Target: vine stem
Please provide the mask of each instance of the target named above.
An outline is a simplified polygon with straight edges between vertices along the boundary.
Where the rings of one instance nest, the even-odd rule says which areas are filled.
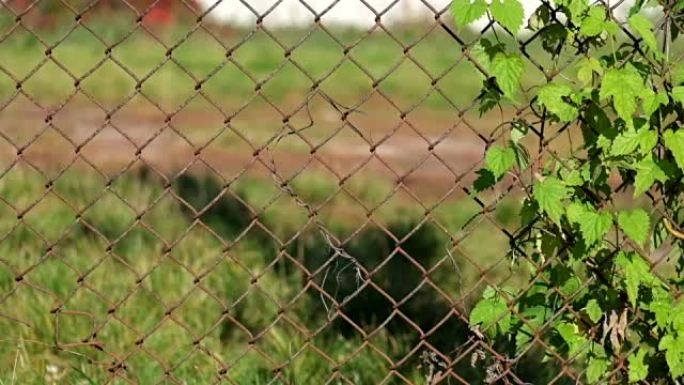
[[[666,218],[663,218],[664,223],[665,227],[668,231],[672,235],[676,238],[681,239],[679,240],[684,240],[684,233],[674,228],[670,221]]]
[[[671,5],[669,1],[665,8],[663,32],[664,36],[663,37],[663,47],[664,61],[662,64],[664,69],[666,65],[669,61],[669,54],[671,42],[671,34],[670,30],[671,26],[671,14],[670,14],[672,3]]]

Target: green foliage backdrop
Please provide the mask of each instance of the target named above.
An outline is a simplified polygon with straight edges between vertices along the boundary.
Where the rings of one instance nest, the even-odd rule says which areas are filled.
[[[681,299],[683,261],[681,255],[683,234],[676,225],[682,221],[682,173],[684,169],[684,130],[679,128],[684,121],[684,70],[675,49],[680,33],[684,2],[637,2],[623,18],[608,3],[567,0],[542,3],[529,20],[524,20],[523,8],[518,0],[456,0],[451,7],[456,24],[460,29],[485,16],[501,29],[480,39],[470,51],[487,76],[480,101],[482,113],[502,104],[521,105],[521,80],[528,58],[524,44],[513,43],[522,29],[541,40],[546,55],[555,60],[568,53],[575,56],[565,71],[547,74],[546,83],[526,91],[537,120],[533,125],[524,119],[509,121],[506,144],[490,146],[474,187],[475,192],[485,191],[509,177],[521,184],[526,195],[520,215],[525,226],[516,236],[511,253],[512,263],[528,268],[530,286],[522,288],[489,287],[468,317],[471,330],[485,340],[497,343],[504,360],[513,360],[532,348],[543,349],[545,358],[577,369],[583,382],[637,383],[677,383],[684,374],[684,303]],[[524,139],[537,135],[546,123],[578,127],[581,131],[580,145],[561,155],[540,143],[539,156],[533,156]],[[673,261],[667,269],[655,271],[656,251],[661,251]],[[505,370],[493,368],[491,382],[507,376]]]

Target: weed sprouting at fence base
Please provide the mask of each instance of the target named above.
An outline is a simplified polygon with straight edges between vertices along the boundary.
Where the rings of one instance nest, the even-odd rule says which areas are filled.
[[[0,331],[0,382],[34,384],[510,384],[677,383],[684,372],[684,349],[680,316],[681,259],[680,198],[684,160],[682,69],[678,66],[681,5],[676,2],[629,5],[577,0],[542,1],[528,19],[519,0],[419,2],[432,17],[429,22],[407,25],[386,22],[405,0],[387,3],[359,2],[376,24],[367,30],[333,26],[327,15],[342,6],[297,2],[313,22],[300,28],[274,29],[252,0],[230,4],[254,11],[255,24],[249,29],[220,24],[214,17],[222,1],[198,7],[193,1],[9,1],[0,2]],[[163,26],[149,22],[162,6],[173,7],[176,23]],[[468,27],[481,18],[488,21],[480,32]]]

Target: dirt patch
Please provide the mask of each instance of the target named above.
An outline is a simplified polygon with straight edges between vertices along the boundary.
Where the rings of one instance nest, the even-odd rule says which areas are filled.
[[[240,117],[241,126],[225,127],[203,110],[184,111],[179,123],[172,121],[170,126],[163,114],[146,106],[132,106],[108,119],[103,110],[90,106],[70,107],[54,115],[49,124],[44,121],[48,113],[26,104],[0,111],[0,130],[7,137],[0,149],[0,154],[5,164],[23,160],[46,170],[59,166],[64,167],[73,163],[86,164],[105,173],[115,173],[126,167],[146,164],[169,175],[184,170],[205,170],[229,179],[245,174],[268,176],[267,165],[275,164],[280,175],[293,175],[302,170],[326,173],[339,179],[358,174],[395,181],[400,180],[412,190],[427,194],[442,194],[454,186],[454,182],[463,179],[464,184],[473,179],[470,171],[482,160],[485,142],[473,132],[472,125],[460,123],[454,114],[421,111],[401,119],[371,105],[364,106],[365,112],[342,120],[328,109],[320,108],[311,112],[312,128],[299,136],[292,135],[269,147],[270,151],[258,150],[283,129],[282,122],[268,125],[272,112],[253,110]],[[497,123],[491,120],[477,120],[483,132]],[[31,127],[22,131],[21,126]]]

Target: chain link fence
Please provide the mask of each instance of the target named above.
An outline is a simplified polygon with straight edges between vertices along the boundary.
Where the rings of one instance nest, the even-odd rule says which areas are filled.
[[[131,384],[584,384],[582,369],[544,343],[545,324],[534,329],[531,347],[515,356],[506,355],[468,323],[470,310],[488,287],[527,290],[543,276],[527,271],[515,262],[528,257],[515,244],[528,233],[518,217],[525,192],[519,180],[536,172],[543,159],[580,151],[576,124],[550,124],[526,92],[572,70],[580,56],[573,52],[543,53],[554,42],[534,34],[513,36],[491,21],[479,30],[456,30],[446,5],[439,7],[425,0],[418,4],[430,20],[407,24],[384,22],[405,0],[381,5],[358,0],[373,25],[369,29],[347,28],[327,22],[326,16],[343,3],[297,3],[312,21],[306,27],[269,27],[268,17],[282,2],[276,0],[263,11],[249,0],[232,1],[229,6],[250,10],[255,21],[250,28],[234,28],[211,17],[223,3],[139,1],[6,0],[0,4],[0,202],[0,377],[2,383]],[[480,91],[490,78],[475,51],[480,35],[498,34],[528,60],[517,102],[481,111],[481,104],[500,102],[496,93]],[[492,189],[478,193],[472,187],[488,147],[503,140],[512,127],[525,127],[531,160],[525,172],[507,175]],[[650,257],[656,271],[670,269],[664,253]],[[641,42],[625,29],[624,37],[638,56]],[[615,367],[614,377],[626,368]]]

